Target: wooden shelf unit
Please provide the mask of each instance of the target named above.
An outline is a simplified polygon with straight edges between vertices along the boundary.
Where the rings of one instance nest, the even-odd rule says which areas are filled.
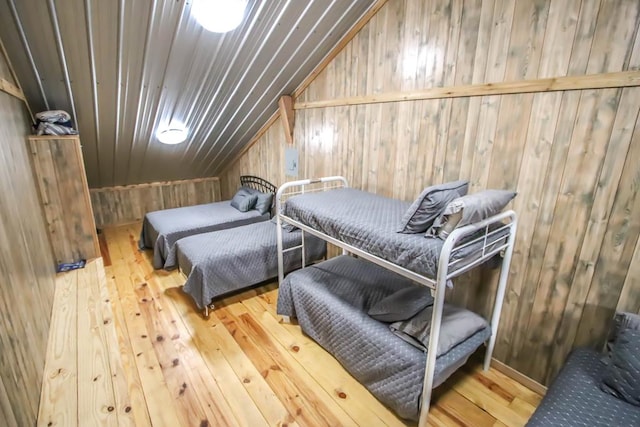
[[[88,260],[101,256],[83,160],[79,136],[29,136],[28,140],[32,161],[32,165],[38,187],[56,263],[73,262],[83,259]]]

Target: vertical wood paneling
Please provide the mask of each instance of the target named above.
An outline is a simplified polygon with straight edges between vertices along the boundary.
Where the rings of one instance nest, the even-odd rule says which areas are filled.
[[[29,137],[33,166],[40,191],[45,216],[48,226],[56,263],[71,262],[96,258],[100,256],[95,224],[89,194],[79,138],[75,136],[63,137],[42,136],[44,137]]]
[[[126,186],[91,189],[90,194],[97,227],[125,224],[141,221],[145,214],[152,211],[221,201],[219,181],[216,177],[200,179],[152,183]],[[239,176],[233,189],[234,193],[239,185]]]
[[[54,287],[54,262],[44,220],[39,202],[38,192],[30,166],[29,153],[26,137],[31,125],[24,102],[0,91],[0,113],[4,117],[0,132],[0,224],[0,346],[0,415],[4,424],[10,426],[24,426],[35,425],[46,352]],[[1,78],[11,79],[9,75],[0,74]],[[0,54],[0,63],[6,64],[4,58]],[[0,69],[8,70],[4,64]]]
[[[571,348],[583,344],[599,347],[615,308],[639,311],[638,236],[640,232],[638,182],[640,88],[624,88],[440,99],[296,110],[296,147],[300,153],[300,178],[341,173],[355,187],[410,201],[427,185],[457,179],[470,179],[473,191],[489,188],[515,189],[519,194],[512,205],[521,218],[496,352],[498,359],[540,382],[549,383]],[[321,73],[298,100],[319,101],[336,97],[372,95],[389,91],[567,76],[638,69],[640,5],[633,0],[538,0],[527,2],[438,0],[430,3],[413,0],[390,0],[330,65],[330,73]],[[277,125],[221,177],[223,198],[231,196],[240,173],[259,173],[279,184],[292,178],[284,177],[283,152],[284,138]],[[494,286],[495,273],[474,272],[457,280],[450,299],[486,314],[493,300],[486,291]],[[322,139],[330,127],[331,138]]]

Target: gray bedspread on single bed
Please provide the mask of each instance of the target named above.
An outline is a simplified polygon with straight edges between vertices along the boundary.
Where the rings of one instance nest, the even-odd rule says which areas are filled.
[[[409,207],[409,203],[350,188],[341,188],[318,193],[311,193],[294,196],[286,200],[286,214],[291,218],[351,245],[420,274],[436,279],[439,256],[445,241],[438,238],[425,237],[424,233],[416,234],[403,234],[397,232],[401,219]],[[467,247],[452,255],[451,259],[461,259],[469,256],[480,245],[476,244]],[[466,258],[462,264],[470,262],[474,258]],[[507,234],[501,233],[503,237]]]
[[[341,256],[289,274],[280,285],[277,310],[279,314],[297,318],[302,329],[336,358],[349,372],[381,401],[397,412],[403,418],[418,419],[426,359],[426,354],[399,338],[390,331],[388,324],[375,320],[367,315],[368,309],[383,298],[407,286],[417,286],[408,280],[383,268],[364,260],[346,256]],[[490,337],[490,329],[486,327],[477,332],[437,359],[434,380],[434,387],[438,386],[466,361],[471,354]]]
[[[254,285],[277,276],[278,272],[277,261],[276,224],[270,221],[259,223],[187,237],[177,243],[177,258],[181,270],[187,277],[183,290],[191,296],[199,308],[203,309],[213,298]],[[307,264],[319,260],[326,255],[326,243],[306,232],[305,239],[305,256]],[[301,250],[294,250],[284,253],[284,271],[288,272],[301,267]],[[302,234],[300,230],[289,232],[283,230],[283,248],[289,248],[301,244]]]
[[[252,223],[269,220],[269,214],[261,215],[257,210],[251,210],[247,212],[241,212],[231,206],[229,201],[218,202],[150,212],[145,215],[139,242],[139,248],[152,248],[154,252],[153,265],[155,269],[163,268],[171,269],[176,267],[175,245],[178,240],[185,237],[208,232],[236,227]]]

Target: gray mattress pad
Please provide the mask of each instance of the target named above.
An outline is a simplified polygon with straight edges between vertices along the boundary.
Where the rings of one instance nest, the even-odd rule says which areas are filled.
[[[276,224],[270,221],[264,221],[258,223],[196,235],[179,240],[176,245],[177,258],[180,269],[187,277],[183,290],[192,297],[198,308],[203,309],[214,298],[249,287],[277,276],[278,272],[277,259]],[[307,264],[318,260],[326,256],[326,243],[320,239],[305,233],[305,257]],[[293,250],[284,253],[284,269],[288,272],[301,267],[301,250]],[[302,230],[288,232],[283,230],[283,248],[289,248],[302,244]]]
[[[139,243],[141,249],[152,248],[154,252],[153,265],[155,269],[163,268],[171,269],[176,267],[175,244],[180,239],[197,234],[236,227],[252,223],[269,220],[269,214],[261,214],[254,209],[247,212],[241,212],[231,206],[229,201],[218,202],[156,211],[147,213],[144,218]]]
[[[426,359],[426,353],[409,344],[390,331],[389,324],[378,321],[367,315],[368,309],[382,299],[405,287],[418,285],[388,270],[364,260],[346,256],[341,256],[289,274],[280,286],[277,307],[278,314],[297,318],[302,330],[327,350],[360,382],[382,402],[391,408],[403,418],[418,419]],[[434,380],[434,387],[438,386],[467,361],[468,357],[489,338],[492,331],[487,327],[476,332],[437,359]]]
[[[311,193],[293,196],[286,201],[286,215],[319,231],[374,255],[432,279],[436,279],[439,257],[445,242],[441,239],[436,237],[426,237],[424,233],[414,234],[404,234],[396,232],[403,216],[411,204],[409,203],[350,188],[342,188],[316,193]],[[480,244],[472,244],[453,254],[451,259],[460,261],[461,266],[476,259],[475,253]],[[505,242],[507,233],[503,232],[496,235],[497,244]]]

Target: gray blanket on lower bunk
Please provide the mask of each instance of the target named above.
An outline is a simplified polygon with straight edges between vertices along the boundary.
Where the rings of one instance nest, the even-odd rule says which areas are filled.
[[[426,359],[426,353],[400,339],[390,331],[389,324],[377,321],[367,315],[368,309],[379,301],[404,287],[417,285],[383,268],[363,260],[347,256],[340,256],[288,275],[280,286],[277,309],[279,314],[297,318],[302,329],[328,351],[359,381],[381,401],[393,409],[403,418],[418,419]],[[468,357],[490,337],[490,327],[484,327],[438,358],[435,367],[434,388],[440,384],[467,361]]]
[[[177,257],[180,269],[187,277],[183,290],[191,296],[198,307],[202,310],[213,298],[254,285],[277,276],[278,272],[277,260],[276,225],[270,220],[249,225],[187,237],[177,242]],[[326,242],[306,233],[305,238],[305,257],[308,264],[324,257],[326,253]],[[301,250],[293,250],[284,253],[284,269],[288,272],[301,267]],[[302,239],[300,230],[289,232],[283,230],[283,245],[285,249],[300,245]]]

